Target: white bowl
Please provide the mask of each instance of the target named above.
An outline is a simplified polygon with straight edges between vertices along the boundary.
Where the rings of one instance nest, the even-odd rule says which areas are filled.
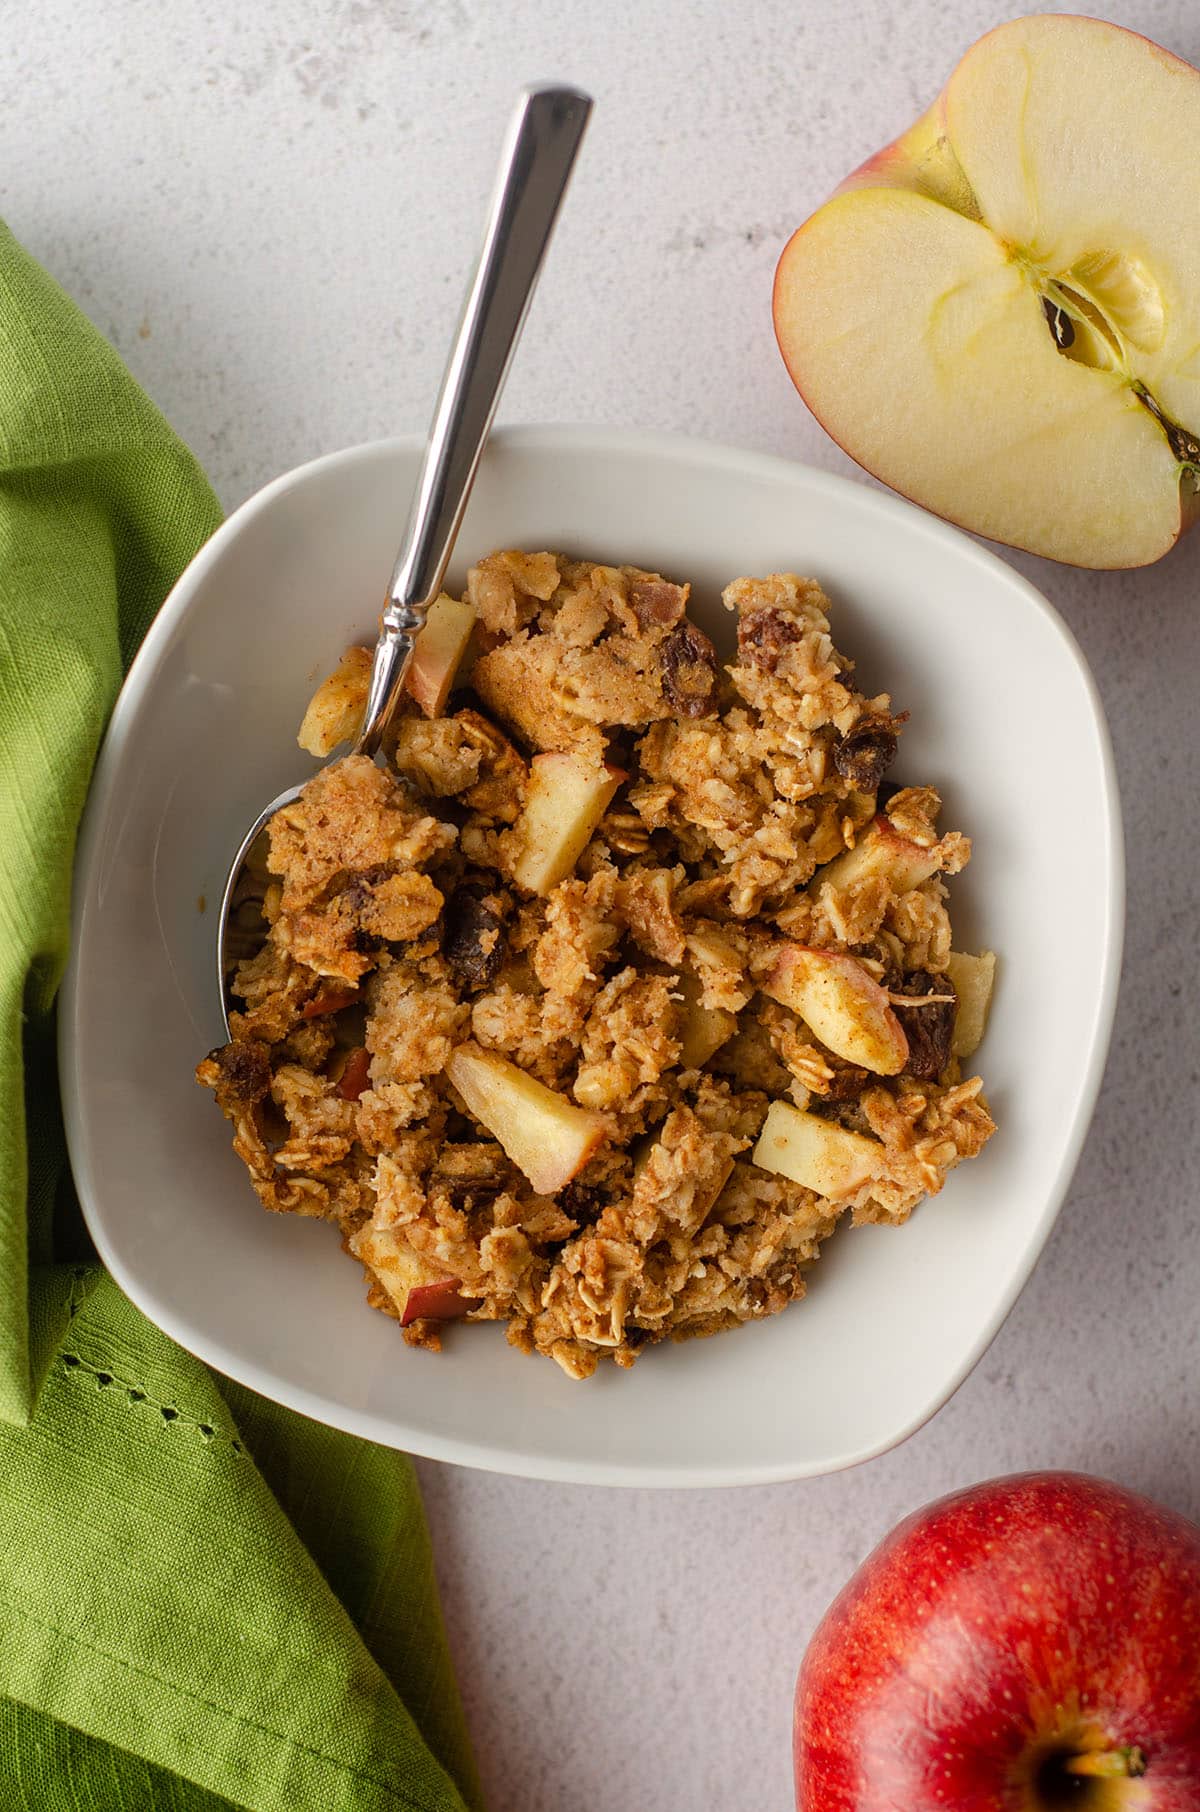
[[[302,1413],[380,1442],[451,1461],[557,1480],[699,1486],[794,1478],[844,1467],[896,1444],[946,1400],[991,1340],[1038,1256],[1074,1170],[1100,1080],[1116,995],[1123,899],[1118,799],[1102,708],[1076,645],[1046,600],[991,553],[904,501],[781,460],[660,435],[550,426],[497,434],[483,462],[450,578],[493,546],[549,547],[692,579],[698,620],[727,646],[730,627],[717,595],[729,578],[784,569],[818,576],[835,601],[835,640],[859,661],[862,684],[912,711],[897,772],[943,788],[947,823],[973,835],[976,857],[952,889],[957,945],[1000,952],[998,996],[978,1060],[1000,1132],[904,1229],[841,1230],[816,1268],[808,1299],[779,1316],[711,1340],[654,1348],[629,1374],[607,1366],[585,1384],[507,1347],[499,1326],[452,1327],[441,1358],[405,1347],[394,1322],[365,1308],[362,1275],[328,1225],[262,1212],[193,1064],[222,1037],[213,977],[214,913],[230,851],[261,804],[312,768],[293,740],[308,693],[350,641],[370,640],[418,464],[415,439],[337,453],[280,478],[237,511],[190,565],[151,628],[115,709],[88,805],[77,865],[73,956],[61,1012],[62,1073],[71,1156],[91,1235],[118,1284],[166,1333],[219,1370]]]

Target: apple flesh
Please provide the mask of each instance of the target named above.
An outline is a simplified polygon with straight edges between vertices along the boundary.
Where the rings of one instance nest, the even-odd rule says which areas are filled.
[[[957,1008],[951,1048],[953,1056],[966,1059],[974,1054],[983,1038],[994,984],[996,958],[992,952],[984,952],[978,956],[952,951],[947,961],[947,973],[957,995]]]
[[[854,846],[818,869],[809,885],[809,892],[817,892],[825,883],[842,890],[869,880],[886,878],[896,894],[911,891],[940,870],[943,861],[938,847],[926,848],[901,835],[884,814],[879,814],[859,837]]]
[[[1050,1472],[989,1481],[927,1506],[901,1524],[866,1561],[823,1618],[801,1664],[795,1698],[794,1753],[797,1812],[1141,1812],[1193,1812],[1200,1803],[1200,1527],[1106,1480]]]
[[[582,1169],[607,1136],[608,1124],[602,1115],[580,1108],[499,1054],[468,1043],[452,1052],[445,1072],[470,1111],[494,1137],[540,1195],[554,1195]]]
[[[763,992],[798,1014],[827,1049],[846,1061],[884,1076],[901,1073],[909,1055],[907,1037],[884,989],[853,956],[791,944],[782,946],[761,981]]]
[[[929,113],[855,173],[791,238],[776,270],[774,321],[781,352],[801,396],[833,437],[867,470],[939,514],[1000,541],[1086,567],[1134,567],[1160,558],[1196,516],[1200,460],[1200,237],[1185,224],[1192,148],[1200,139],[1200,72],[1141,36],[1100,20],[1039,14],[1000,25],[968,50]]]
[[[427,719],[441,715],[470,642],[476,620],[474,605],[456,600],[442,594],[430,604],[424,624],[415,639],[412,658],[406,678],[407,690]]]
[[[679,989],[682,999],[680,1018],[680,1064],[683,1069],[701,1068],[733,1034],[737,1026],[737,1017],[732,1011],[719,1007],[707,1007],[703,1005],[700,982],[693,972],[685,971],[680,975]]]
[[[377,1228],[369,1224],[350,1237],[347,1243],[353,1254],[368,1266],[397,1309],[402,1327],[418,1319],[448,1320],[463,1317],[474,1305],[472,1299],[463,1296],[459,1278],[439,1273],[392,1228]]]
[[[571,753],[551,751],[532,758],[523,810],[502,844],[502,855],[513,881],[530,892],[544,896],[571,874],[578,859],[599,824],[619,784],[626,778],[625,772],[608,764],[598,765]]]
[[[297,742],[303,750],[323,760],[341,743],[357,736],[368,691],[372,657],[369,649],[353,645],[345,651],[336,670],[324,680],[310,701],[297,734]]]
[[[876,1141],[778,1099],[772,1103],[752,1155],[752,1162],[762,1169],[783,1176],[833,1201],[849,1198],[878,1177],[883,1147]]]

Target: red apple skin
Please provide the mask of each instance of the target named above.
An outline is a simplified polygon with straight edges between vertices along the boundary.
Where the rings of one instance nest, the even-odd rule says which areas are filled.
[[[405,1327],[417,1319],[452,1320],[466,1315],[472,1306],[471,1301],[461,1296],[459,1282],[456,1278],[449,1278],[431,1283],[415,1286],[409,1290],[400,1324]]]
[[[1200,1527],[1115,1484],[1073,1473],[1041,1473],[998,1479],[963,1491],[916,1512],[886,1538],[835,1600],[813,1637],[800,1669],[795,1699],[794,1748],[797,1812],[1046,1812],[1069,1803],[1037,1791],[1037,1768],[1047,1755],[1137,1745],[1147,1765],[1141,1779],[1081,1781],[1068,1802],[1082,1812],[1195,1812],[1200,1806]]]

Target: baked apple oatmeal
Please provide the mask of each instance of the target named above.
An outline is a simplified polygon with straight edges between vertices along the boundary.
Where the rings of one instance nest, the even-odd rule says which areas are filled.
[[[197,1068],[234,1126],[234,1144],[266,1208],[330,1220],[368,1276],[368,1302],[399,1320],[408,1343],[437,1349],[447,1320],[502,1320],[511,1343],[585,1378],[605,1354],[624,1367],[658,1340],[706,1334],[775,1313],[804,1294],[807,1273],[840,1219],[899,1224],[994,1132],[979,1077],[962,1070],[982,1036],[994,959],[953,949],[945,883],[969,858],[967,838],[939,830],[936,790],[886,782],[903,722],[886,695],[864,697],[829,634],[829,601],[815,581],[786,574],[734,580],[723,599],[736,622],[736,659],[726,667],[687,613],[689,587],[653,573],[506,550],[472,569],[464,599],[439,598],[422,633],[384,766],[354,755],[326,767],[270,823],[265,861],[243,873],[238,911],[246,948],[231,977],[232,1039]],[[301,745],[324,757],[357,729],[371,657],[354,647],[310,703]]]

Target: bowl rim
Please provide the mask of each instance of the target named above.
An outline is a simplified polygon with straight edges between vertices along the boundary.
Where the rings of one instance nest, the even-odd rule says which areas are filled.
[[[864,1463],[896,1448],[926,1424],[955,1394],[991,1345],[1042,1255],[1073,1178],[1092,1120],[1106,1064],[1117,1003],[1125,927],[1125,868],[1120,797],[1112,742],[1098,688],[1080,645],[1058,610],[1032,582],[972,536],[898,494],[779,455],[668,431],[573,423],[538,423],[496,428],[488,444],[522,451],[620,455],[728,470],[772,480],[799,478],[819,495],[846,497],[882,524],[898,522],[942,545],[950,544],[977,567],[1015,588],[1044,620],[1081,679],[1097,740],[1105,833],[1104,954],[1091,1043],[1080,1069],[1079,1110],[1060,1163],[1044,1197],[1042,1212],[1008,1287],[963,1358],[921,1410],[879,1440],[828,1458],[732,1466],[617,1463],[495,1450],[472,1440],[407,1428],[388,1415],[354,1407],[294,1383],[257,1360],[244,1357],[176,1311],[140,1279],[108,1236],[92,1169],[83,1103],[87,1090],[75,1028],[80,1008],[78,950],[90,874],[116,794],[119,769],[144,699],[208,572],[245,525],[280,497],[332,467],[350,467],[393,453],[419,452],[426,438],[418,432],[362,442],[313,458],[271,480],[239,504],[202,546],[168,593],[130,665],[108,722],[89,788],[74,858],[71,910],[71,954],[63,981],[58,1016],[58,1059],[64,1123],[71,1168],[85,1221],[102,1262],[120,1289],[162,1332],[216,1372],[301,1415],[377,1443],[432,1459],[497,1473],[559,1483],[656,1488],[716,1488],[820,1477]]]

